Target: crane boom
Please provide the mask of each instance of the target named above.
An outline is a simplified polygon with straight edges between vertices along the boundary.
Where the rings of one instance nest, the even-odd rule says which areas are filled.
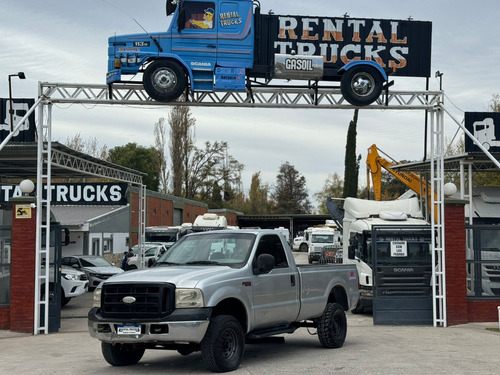
[[[369,147],[366,161],[367,167],[367,188],[370,189],[370,176],[373,183],[374,198],[379,202],[381,199],[381,179],[382,167],[386,170],[409,188],[416,193],[426,201],[430,213],[431,211],[431,187],[424,179],[414,172],[405,172],[398,170],[393,170],[391,167],[401,163],[393,161],[390,161],[384,158],[379,155],[377,146],[374,144]],[[434,210],[435,221],[437,218],[437,212]],[[438,199],[435,192],[435,199]]]

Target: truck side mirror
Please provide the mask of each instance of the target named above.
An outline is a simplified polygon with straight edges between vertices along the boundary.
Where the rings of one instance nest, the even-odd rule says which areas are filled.
[[[173,3],[175,2],[172,0],[167,0],[166,7],[166,15],[168,16],[175,12],[175,10],[177,6],[177,2]]]
[[[270,272],[275,266],[275,260],[273,256],[269,254],[262,254],[258,256],[257,260],[257,264],[253,271],[254,275],[262,274],[266,274]]]

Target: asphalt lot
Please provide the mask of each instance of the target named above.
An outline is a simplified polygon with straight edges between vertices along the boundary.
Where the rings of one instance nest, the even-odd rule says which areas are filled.
[[[367,314],[356,315],[348,314],[348,331],[345,345],[339,349],[322,349],[316,335],[303,327],[291,335],[286,335],[284,340],[271,340],[247,345],[242,364],[233,374],[297,374],[320,375],[329,374],[412,375],[435,374],[498,374],[500,370],[500,333],[486,328],[498,328],[498,323],[472,323],[444,328],[435,328],[431,326],[374,326],[371,315]],[[200,352],[184,356],[172,351],[147,351],[138,365],[126,367],[113,367],[107,364],[101,355],[99,342],[88,334],[86,315],[92,304],[92,293],[87,293],[72,300],[63,308],[60,332],[47,335],[31,335],[0,331],[0,346],[2,354],[1,373],[42,374],[190,374],[209,373],[202,362]]]

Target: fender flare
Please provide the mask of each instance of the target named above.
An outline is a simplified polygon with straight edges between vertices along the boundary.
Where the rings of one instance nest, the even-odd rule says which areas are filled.
[[[181,58],[177,55],[169,53],[163,53],[157,56],[151,56],[144,62],[148,62],[148,63],[153,61],[167,59],[175,61],[179,63],[187,72],[189,76],[190,81],[193,82],[193,76],[192,71],[187,63]]]
[[[369,60],[356,60],[350,62],[339,69],[339,74],[341,75],[350,69],[355,66],[362,66],[362,65],[374,67],[381,75],[384,81],[388,81],[388,77],[386,73],[381,66],[377,63],[373,61]]]

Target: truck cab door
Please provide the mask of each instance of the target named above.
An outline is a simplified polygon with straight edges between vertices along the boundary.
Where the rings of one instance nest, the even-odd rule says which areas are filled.
[[[213,91],[213,73],[215,69],[217,50],[217,38],[218,24],[216,21],[216,2],[208,1],[185,0],[181,4],[177,17],[172,20],[171,30],[172,40],[172,53],[178,56],[186,63],[193,73],[192,89],[200,91]]]
[[[217,65],[223,67],[236,67],[251,68],[253,63],[254,33],[252,1],[220,1],[220,9],[217,13],[218,30],[217,45]]]
[[[271,254],[275,259],[275,268],[268,273],[256,275],[253,281],[254,323],[254,328],[257,329],[274,325],[284,324],[292,322],[297,318],[300,309],[299,296],[299,281],[296,270],[293,264],[289,264],[281,241],[278,235],[263,235],[260,240],[254,258],[254,264],[259,255],[264,254]]]

